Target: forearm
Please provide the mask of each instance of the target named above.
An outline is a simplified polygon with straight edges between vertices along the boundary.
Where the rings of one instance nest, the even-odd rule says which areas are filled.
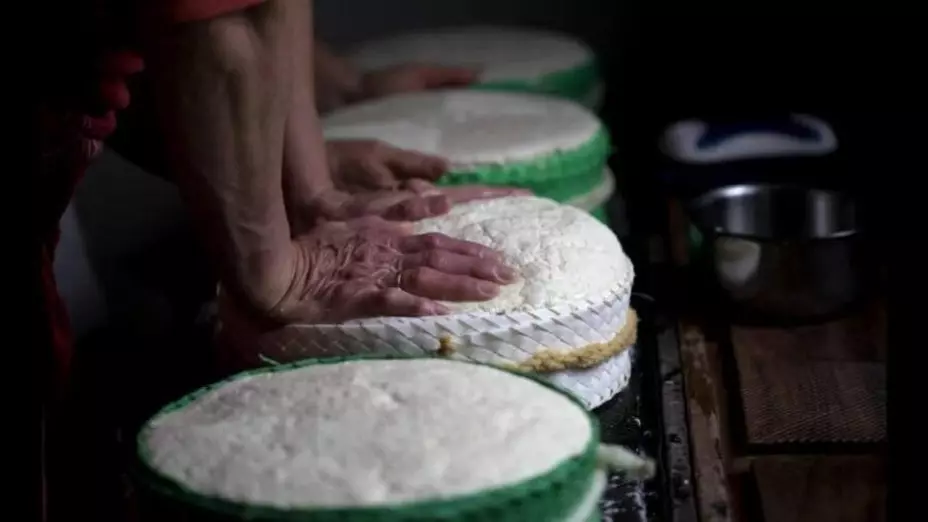
[[[316,92],[312,65],[315,49],[313,44],[312,11],[311,2],[301,1],[289,6],[293,12],[287,19],[295,46],[291,50],[293,77],[293,102],[287,117],[284,153],[284,191],[293,222],[299,221],[298,213],[305,210],[318,197],[334,188],[327,161],[321,126],[315,103]]]
[[[287,5],[288,0],[271,0],[256,7],[204,21],[181,24],[155,42],[152,67],[170,158],[181,188],[220,269],[224,285],[250,305],[265,310],[273,309],[289,290],[295,259],[292,252],[281,183],[284,132],[292,96],[291,41],[287,27]]]
[[[321,41],[315,40],[313,57],[310,62],[313,66],[310,71],[313,75],[311,81],[316,88],[315,103],[321,112],[332,110],[346,103],[360,98],[363,90],[363,78],[360,72],[347,60],[337,55],[334,51]]]

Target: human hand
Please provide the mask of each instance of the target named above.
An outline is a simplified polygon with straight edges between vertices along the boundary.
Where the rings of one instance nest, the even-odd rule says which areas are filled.
[[[362,94],[364,98],[374,98],[399,93],[420,91],[434,89],[466,86],[477,80],[478,71],[469,68],[457,67],[451,67],[423,64],[405,64],[367,73],[362,77]]]
[[[336,190],[324,193],[315,198],[308,208],[304,209],[296,216],[291,216],[291,227],[299,233],[306,232],[318,225],[330,221],[342,221],[372,216],[391,221],[415,221],[445,214],[456,204],[476,200],[530,194],[528,190],[506,187],[476,185],[439,188],[424,180],[409,180],[401,184],[398,190],[363,191],[352,193],[341,190]]]
[[[438,301],[485,301],[498,296],[500,285],[514,282],[517,276],[514,270],[504,264],[498,254],[484,246],[438,234],[410,235],[410,225],[370,217],[350,221],[325,223],[293,241],[296,259],[293,280],[289,291],[275,311],[275,319],[285,322],[333,323],[364,317],[389,316],[428,316],[448,313],[448,309]]]
[[[447,163],[443,158],[395,147],[378,140],[332,140],[326,142],[326,153],[331,173],[336,185],[344,190],[354,192],[366,189],[395,189],[403,180],[414,179],[436,180],[447,171]]]

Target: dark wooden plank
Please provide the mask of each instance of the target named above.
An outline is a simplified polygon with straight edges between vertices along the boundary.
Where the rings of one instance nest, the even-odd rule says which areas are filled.
[[[722,386],[715,358],[718,351],[707,342],[701,330],[696,324],[680,322],[682,368],[685,382],[692,453],[700,519],[704,522],[730,522],[735,520],[731,495],[729,488],[726,458],[723,448],[727,443],[725,432],[727,428],[722,417],[722,402],[718,388]]]
[[[759,492],[764,522],[882,522],[886,520],[886,473],[885,462],[878,457],[864,456],[853,457],[841,456],[789,457],[760,457],[754,461],[753,468]]]
[[[673,522],[698,522],[698,518],[694,494],[693,473],[691,462],[690,441],[685,394],[680,354],[680,345],[675,328],[666,325],[658,334],[657,343],[661,381],[662,409],[664,428],[664,446],[666,450],[665,461],[669,470],[669,492],[672,498],[671,514]]]
[[[882,442],[886,435],[885,319],[880,309],[874,308],[868,312],[820,325],[786,329],[732,327],[732,343],[737,364],[747,444],[766,445],[837,443],[870,444]]]

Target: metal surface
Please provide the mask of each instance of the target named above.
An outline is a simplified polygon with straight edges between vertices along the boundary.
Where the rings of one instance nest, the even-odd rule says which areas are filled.
[[[658,477],[647,482],[626,480],[621,474],[611,474],[600,506],[604,522],[636,522],[672,520],[666,517],[670,497],[667,493],[667,483],[663,430],[661,425],[659,376],[656,344],[657,338],[653,324],[654,319],[644,303],[633,302],[633,306],[639,311],[639,336],[634,357],[632,377],[627,388],[595,411],[600,422],[603,442],[623,445],[655,458],[659,465]]]
[[[682,380],[679,370],[679,347],[672,323],[661,316],[651,301],[640,294],[652,292],[653,266],[662,260],[654,258],[650,244],[660,240],[637,228],[635,237],[629,237],[628,208],[617,193],[607,205],[610,223],[636,267],[635,295],[631,303],[639,315],[639,326],[631,379],[627,388],[595,411],[600,421],[603,442],[621,444],[653,457],[658,462],[658,475],[648,482],[629,481],[617,474],[611,475],[600,506],[604,522],[696,522],[689,457],[689,437],[686,424]]]
[[[710,191],[690,201],[687,208],[691,220],[699,232],[692,238],[699,248],[698,263],[711,273],[723,298],[742,312],[781,318],[814,318],[836,313],[859,302],[866,294],[874,273],[873,253],[860,229],[855,201],[842,193],[803,188],[796,186],[745,184],[724,187]]]

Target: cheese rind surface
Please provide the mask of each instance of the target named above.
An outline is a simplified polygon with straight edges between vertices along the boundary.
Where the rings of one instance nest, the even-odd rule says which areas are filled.
[[[594,61],[593,53],[587,46],[575,38],[554,32],[531,29],[484,26],[470,26],[402,34],[365,43],[352,54],[353,63],[366,72],[411,63],[437,64],[451,66],[472,67],[479,70],[479,82],[501,82],[522,81],[527,84],[526,88],[548,75],[580,68]]]
[[[442,156],[450,162],[452,171],[483,165],[492,165],[539,160],[555,153],[577,149],[592,139],[603,129],[596,116],[579,105],[563,100],[523,93],[458,90],[445,90],[396,95],[346,107],[335,111],[323,119],[325,139],[378,139],[400,148]]]
[[[490,301],[469,303],[445,303],[455,312],[515,312],[557,307],[562,305],[586,307],[588,301],[603,301],[615,292],[623,290],[633,269],[616,236],[609,228],[582,210],[546,199],[533,197],[508,197],[499,199],[483,200],[457,205],[446,215],[417,222],[413,226],[416,233],[436,232],[487,246],[500,254],[508,265],[516,270],[520,277],[515,283],[503,286],[499,296]]]
[[[568,461],[591,454],[597,439],[594,423],[583,409],[564,395],[533,380],[489,367],[435,359],[365,360],[309,365],[281,371],[254,374],[233,379],[163,412],[147,424],[139,436],[140,453],[146,465],[194,494],[241,503],[282,508],[354,508],[377,507],[466,497],[543,477]]]

